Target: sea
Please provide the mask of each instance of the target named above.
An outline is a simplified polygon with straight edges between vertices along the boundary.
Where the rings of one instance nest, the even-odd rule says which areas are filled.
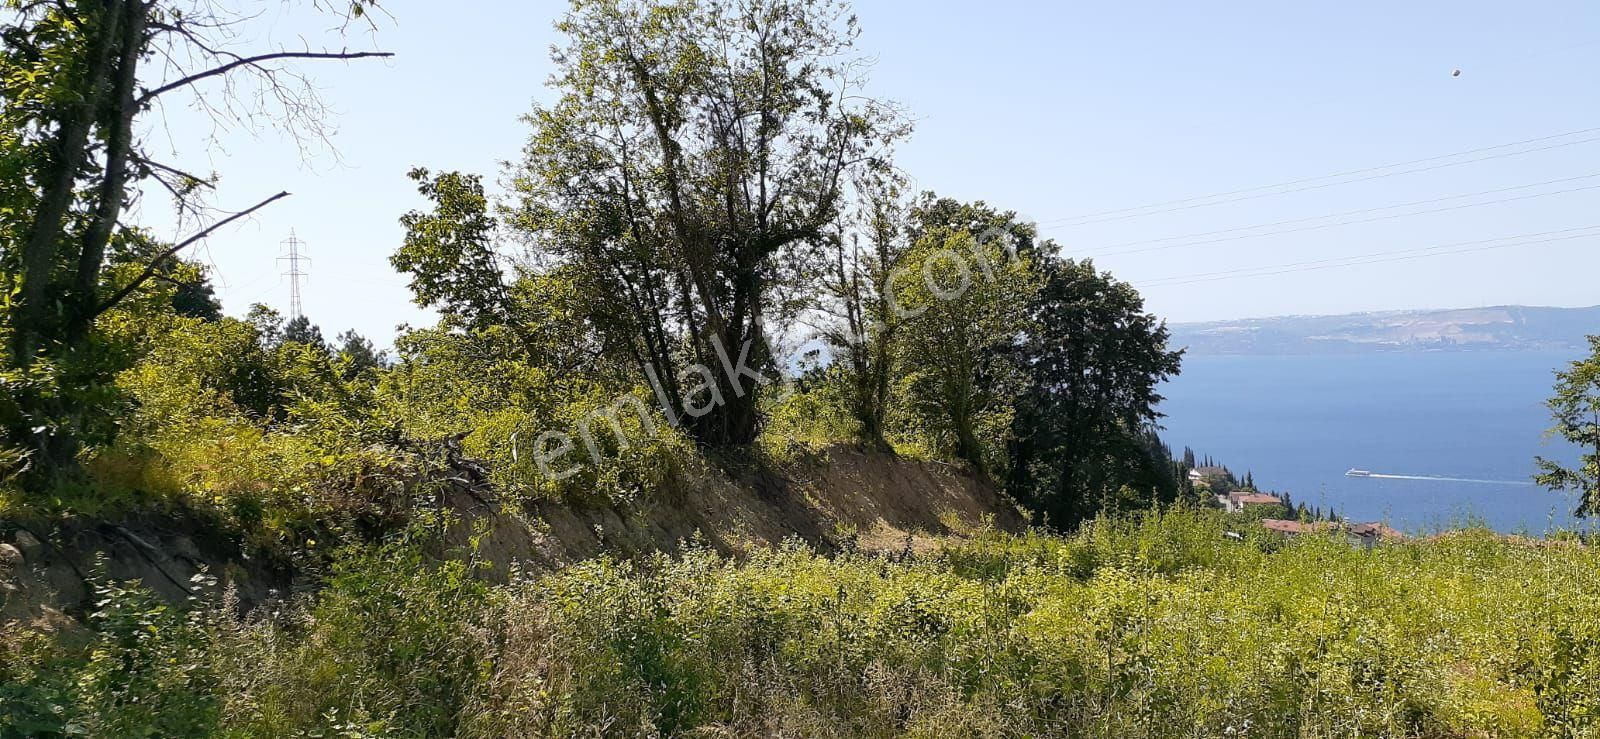
[[[1533,484],[1536,455],[1568,462],[1578,457],[1573,447],[1544,433],[1553,423],[1543,401],[1551,395],[1556,372],[1578,357],[1578,352],[1516,352],[1405,352],[1307,356],[1187,356],[1180,375],[1163,386],[1163,437],[1178,455],[1185,446],[1226,466],[1242,478],[1248,470],[1261,490],[1288,491],[1294,502],[1318,506],[1351,521],[1385,521],[1404,532],[1423,533],[1482,524],[1501,532],[1537,535],[1585,527],[1571,515],[1576,500]],[[1350,468],[1369,470],[1373,477],[1346,477]]]

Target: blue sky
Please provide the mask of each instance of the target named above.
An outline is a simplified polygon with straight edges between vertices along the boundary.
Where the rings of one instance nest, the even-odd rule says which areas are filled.
[[[1514,303],[1573,306],[1600,303],[1600,237],[1423,259],[1236,279],[1187,282],[1181,277],[1600,224],[1600,189],[1545,195],[1560,190],[1600,185],[1600,141],[1269,197],[1074,226],[1073,217],[1417,159],[1600,126],[1600,5],[1591,2],[1089,3],[1042,4],[994,0],[984,3],[857,3],[863,52],[875,58],[873,89],[907,108],[917,127],[898,160],[920,188],[1017,210],[1077,255],[1201,240],[1174,237],[1595,175],[1588,179],[1446,201],[1420,210],[1532,195],[1522,200],[1294,233],[1103,256],[1095,263],[1142,288],[1150,309],[1173,321],[1310,313]],[[403,237],[397,217],[422,203],[404,173],[415,165],[500,176],[500,161],[516,158],[527,131],[517,118],[537,100],[554,100],[545,84],[559,3],[487,2],[442,3],[393,0],[375,35],[340,40],[303,4],[268,3],[249,40],[257,49],[297,40],[394,51],[394,60],[307,66],[335,113],[337,161],[325,150],[306,153],[270,131],[221,130],[180,105],[168,110],[165,130],[151,131],[154,151],[190,168],[222,173],[216,204],[239,209],[283,188],[295,193],[249,223],[220,233],[195,255],[212,265],[226,309],[237,316],[255,301],[285,309],[289,290],[275,259],[291,228],[305,241],[314,260],[305,290],[306,312],[329,333],[352,327],[387,346],[398,323],[430,323],[386,261]],[[153,197],[138,216],[164,236],[178,233]],[[1548,141],[1564,145],[1599,132]]]

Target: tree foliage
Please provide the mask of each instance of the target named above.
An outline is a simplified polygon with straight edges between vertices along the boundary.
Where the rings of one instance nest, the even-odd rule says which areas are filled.
[[[834,3],[779,0],[644,3],[622,0],[579,0],[558,27],[569,41],[555,53],[557,103],[538,107],[527,119],[533,132],[512,182],[517,201],[511,222],[540,259],[570,266],[584,314],[610,351],[629,359],[674,406],[702,405],[705,394],[721,400],[683,422],[698,439],[714,443],[745,443],[756,437],[758,399],[774,368],[764,324],[782,317],[786,307],[781,291],[839,213],[844,179],[851,171],[874,164],[874,153],[899,132],[882,107],[859,94],[861,64],[852,51],[855,21]],[[708,375],[691,367],[721,368]]]
[[[496,224],[489,212],[488,201],[479,177],[452,171],[433,176],[424,168],[414,168],[408,175],[418,183],[418,191],[432,202],[431,212],[412,211],[400,218],[406,233],[404,245],[389,259],[395,270],[411,274],[410,286],[416,303],[424,307],[437,308],[451,323],[474,330],[493,325],[506,325],[509,320],[508,294],[494,246]]]
[[[335,351],[341,365],[341,373],[346,380],[352,380],[369,372],[373,372],[386,368],[388,361],[387,352],[377,350],[372,341],[364,337],[352,329],[339,334],[336,338]]]
[[[889,279],[908,249],[905,206],[900,193],[905,184],[894,173],[872,172],[856,178],[854,185],[855,201],[826,241],[818,262],[816,309],[825,317],[816,331],[826,343],[840,371],[845,404],[855,425],[854,438],[871,450],[893,451],[887,435],[896,345],[903,321],[893,305]]]
[[[1178,372],[1181,353],[1167,349],[1167,332],[1161,320],[1144,311],[1142,300],[1132,286],[1095,270],[1093,262],[1041,257],[1042,286],[1028,308],[1030,331],[1018,352],[1029,381],[1018,403],[1010,487],[1014,493],[1048,515],[1054,525],[1071,526],[1098,511],[1169,501],[1176,495],[1178,483],[1170,451],[1161,446],[1151,428],[1158,418],[1159,384]]]
[[[891,277],[892,302],[905,322],[903,333],[910,338],[898,344],[906,406],[958,457],[982,472],[1003,467],[1005,431],[1010,425],[1011,402],[1021,381],[1011,355],[1014,346],[1030,328],[1024,323],[1025,309],[1036,287],[1032,270],[1025,257],[1001,240],[980,241],[971,231],[938,228],[925,232],[911,248]]]
[[[1574,492],[1580,497],[1576,512],[1580,516],[1600,516],[1600,336],[1589,336],[1591,356],[1571,363],[1567,370],[1558,373],[1553,396],[1547,403],[1556,424],[1550,432],[1561,437],[1577,449],[1578,459],[1575,464],[1565,465],[1558,461],[1540,457],[1537,461],[1541,471],[1536,477],[1537,482],[1553,489]]]
[[[206,220],[203,197],[216,183],[150,159],[127,127],[163,96],[238,74],[259,82],[260,100],[301,136],[321,137],[320,107],[288,62],[364,53],[240,52],[207,41],[248,21],[203,4],[199,14],[152,0],[27,4],[6,30],[4,158],[1,227],[11,301],[5,310],[7,446],[25,448],[38,468],[69,466],[83,444],[191,461],[220,433],[272,444],[349,433],[349,440],[457,439],[508,488],[538,496],[635,495],[670,483],[687,449],[672,422],[704,445],[749,444],[769,415],[809,440],[848,438],[878,450],[910,449],[957,460],[1011,483],[1030,502],[1098,500],[1168,498],[1153,428],[1154,385],[1177,368],[1131,290],[1067,261],[1010,212],[927,194],[911,199],[890,155],[909,127],[893,108],[863,95],[865,61],[853,50],[858,28],[846,7],[830,0],[576,0],[558,26],[568,40],[555,51],[557,100],[532,111],[522,159],[507,166],[507,198],[496,203],[476,174],[411,170],[424,205],[400,217],[406,235],[389,262],[408,277],[417,304],[439,311],[440,324],[401,335],[394,364],[353,332],[330,342],[310,319],[254,306],[242,321],[223,318],[200,269],[181,260],[180,250],[244,213]],[[213,224],[170,245],[116,222],[144,183],[166,189],[184,211]],[[808,322],[826,347],[783,408],[764,389],[791,370],[774,351]],[[215,66],[139,75],[139,62],[189,47]],[[540,443],[564,435],[584,457],[550,480]],[[224,118],[260,112],[225,93],[201,98]],[[117,447],[118,428],[139,434]]]

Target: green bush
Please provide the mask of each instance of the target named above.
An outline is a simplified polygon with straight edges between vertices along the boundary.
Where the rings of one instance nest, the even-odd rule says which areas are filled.
[[[214,633],[221,685],[222,722],[228,733],[250,736],[294,736],[303,731],[315,736],[450,736],[456,732],[462,707],[476,688],[485,655],[483,618],[490,610],[489,592],[462,561],[431,562],[417,545],[400,542],[346,555],[318,598],[276,621],[223,620]]]
[[[830,366],[823,369],[809,371],[774,396],[767,398],[762,414],[764,420],[761,442],[768,451],[782,458],[790,447],[819,448],[832,444],[861,441],[860,423],[850,414],[847,378],[842,367]]]
[[[795,544],[732,561],[702,549],[636,561],[592,560],[549,575],[489,587],[473,579],[469,564],[432,560],[416,544],[396,543],[347,555],[320,596],[254,619],[177,614],[126,588],[108,592],[90,649],[47,652],[36,638],[9,638],[3,664],[6,729],[16,734],[79,725],[102,732],[258,736],[471,736],[678,735],[905,736],[1566,736],[1600,736],[1600,554],[1577,540],[1534,541],[1473,530],[1363,550],[1331,535],[1275,542],[1229,539],[1218,512],[1177,510],[1095,522],[1075,536],[987,534],[920,559],[894,560],[855,554],[826,557]]]
[[[1,640],[0,673],[5,685],[0,690],[0,736],[184,737],[208,735],[218,723],[219,686],[211,660],[214,646],[205,611],[180,612],[143,589],[100,580],[95,589],[95,609],[88,618],[89,633],[85,644],[71,646],[52,642],[39,633],[19,633]]]
[[[608,502],[620,502],[675,488],[687,465],[699,457],[685,436],[666,422],[647,389],[618,382],[602,382],[587,374],[557,372],[508,355],[501,344],[510,340],[493,330],[467,334],[431,329],[409,332],[398,341],[401,362],[384,376],[377,390],[378,412],[406,437],[425,441],[459,436],[465,453],[486,463],[492,480],[508,498]],[[538,453],[559,448],[559,439],[540,440],[547,432],[565,435],[570,449],[539,468]]]

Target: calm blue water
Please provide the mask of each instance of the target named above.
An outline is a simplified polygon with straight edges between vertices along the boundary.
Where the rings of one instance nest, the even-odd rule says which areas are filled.
[[[1570,460],[1573,452],[1561,442],[1543,438],[1550,419],[1542,403],[1550,394],[1555,372],[1576,357],[1568,354],[1523,353],[1424,353],[1329,356],[1186,356],[1182,374],[1164,387],[1165,438],[1177,453],[1186,445],[1227,465],[1239,475],[1250,469],[1259,488],[1290,491],[1295,501],[1328,507],[1353,520],[1385,520],[1406,531],[1431,530],[1476,519],[1502,532],[1542,533],[1554,526],[1572,528],[1571,499],[1530,484],[1536,454]],[[1502,482],[1351,478],[1343,473],[1353,467],[1387,474]]]

